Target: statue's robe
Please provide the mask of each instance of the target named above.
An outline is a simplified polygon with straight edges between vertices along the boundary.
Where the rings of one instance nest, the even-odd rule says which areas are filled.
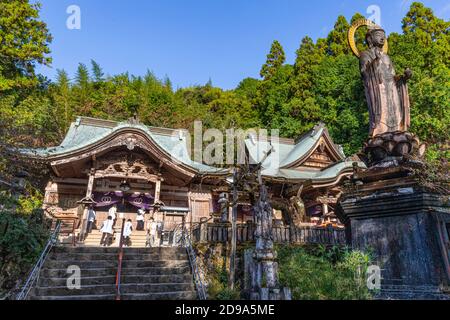
[[[407,86],[404,77],[396,79],[394,68],[389,56],[382,52],[379,53],[379,57],[377,57],[373,48],[362,53],[360,59],[360,68],[364,83],[366,99],[368,104],[369,111],[370,131],[370,137],[387,132],[403,131],[407,131],[410,125],[410,106]]]

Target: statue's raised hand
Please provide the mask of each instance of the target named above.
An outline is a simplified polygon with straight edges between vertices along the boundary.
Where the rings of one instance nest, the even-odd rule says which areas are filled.
[[[412,76],[412,72],[408,67],[404,72],[404,76],[405,80],[409,80]]]

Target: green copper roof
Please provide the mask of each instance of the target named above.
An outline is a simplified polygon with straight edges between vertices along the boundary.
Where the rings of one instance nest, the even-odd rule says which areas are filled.
[[[320,171],[302,171],[291,169],[282,169],[274,170],[266,169],[262,171],[262,174],[269,177],[286,179],[303,180],[311,180],[316,181],[333,179],[345,170],[352,169],[354,161],[342,161],[334,164]],[[366,168],[363,162],[358,162],[358,166],[362,168]]]
[[[189,133],[184,129],[177,130],[162,128],[151,127],[135,123],[110,121],[83,117],[79,117],[70,127],[65,138],[59,146],[39,149],[23,149],[22,153],[43,158],[51,158],[64,155],[92,145],[99,141],[120,130],[133,128],[140,131],[146,135],[152,140],[163,150],[174,159],[194,169],[200,173],[225,173],[229,170],[214,167],[193,161],[189,155],[186,138]],[[343,171],[352,167],[353,161],[346,161],[345,156],[339,147],[335,146],[341,160],[330,166],[321,170],[299,170],[288,168],[288,166],[308,154],[317,144],[321,136],[328,133],[323,125],[319,125],[306,134],[296,143],[292,140],[280,138],[279,140],[273,139],[269,142],[265,140],[259,140],[251,136],[244,141],[250,158],[250,162],[254,164],[259,163],[264,157],[266,152],[272,148],[272,152],[265,160],[262,165],[263,169],[262,174],[267,177],[298,180],[325,180],[335,178]],[[359,167],[365,167],[363,163],[359,163]]]
[[[251,163],[255,164],[260,162],[264,159],[266,152],[272,148],[271,154],[263,161],[262,165],[263,169],[262,174],[267,177],[284,179],[303,180],[324,180],[336,178],[342,171],[352,168],[354,161],[347,161],[341,147],[336,145],[332,145],[339,155],[340,160],[328,167],[321,170],[307,169],[300,170],[288,168],[291,164],[304,157],[316,146],[322,136],[328,134],[323,124],[319,124],[299,139],[297,143],[283,139],[270,139],[271,141],[264,140],[260,141],[251,136],[245,141]],[[365,168],[364,163],[358,162],[358,167]]]
[[[190,159],[186,143],[186,135],[189,133],[185,130],[174,130],[163,128],[150,127],[142,124],[135,124],[127,122],[121,122],[107,121],[83,117],[79,117],[76,121],[72,123],[67,133],[65,138],[59,146],[47,148],[35,149],[22,149],[23,153],[44,158],[50,157],[59,156],[87,147],[108,136],[122,129],[137,129],[144,133],[173,158],[178,161],[196,170],[200,173],[223,173],[228,170],[213,167],[196,162]]]

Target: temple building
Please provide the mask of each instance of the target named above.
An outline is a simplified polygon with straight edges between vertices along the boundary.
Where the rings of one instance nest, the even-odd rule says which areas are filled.
[[[117,205],[124,218],[132,220],[136,225],[136,213],[138,209],[146,210],[146,220],[151,216],[157,221],[162,231],[162,241],[166,243],[173,241],[177,231],[182,227],[193,228],[201,223],[226,223],[230,216],[224,209],[223,202],[230,198],[231,169],[218,168],[193,161],[189,155],[189,131],[182,129],[170,129],[145,126],[135,119],[119,122],[83,117],[79,117],[71,125],[65,138],[59,146],[41,149],[24,150],[25,155],[47,162],[51,169],[51,176],[45,189],[44,210],[49,217],[68,222],[73,228],[68,233],[72,240],[81,242],[95,238],[92,243],[98,240],[93,235],[86,238],[87,208],[91,205],[95,207],[97,227],[106,219],[110,206]],[[274,211],[275,225],[320,226],[331,224],[337,227],[341,226],[334,213],[336,200],[340,193],[340,184],[353,173],[353,161],[346,159],[341,147],[334,144],[326,128],[320,124],[296,141],[282,138],[273,141],[249,135],[245,141],[246,157],[252,162],[262,162],[262,176],[269,188]],[[252,222],[252,209],[247,199],[241,198],[238,207],[238,224],[244,224]],[[264,151],[271,147],[273,152],[264,160]]]
[[[341,192],[341,187],[343,180],[348,178],[353,172],[353,165],[355,161],[346,158],[341,146],[334,144],[324,124],[318,124],[313,129],[302,136],[296,141],[292,139],[280,138],[276,141],[258,141],[254,136],[246,140],[246,149],[249,155],[250,162],[260,162],[264,157],[264,152],[272,146],[274,151],[262,163],[262,176],[270,188],[272,199],[272,206],[283,211],[283,223],[292,224],[297,226],[308,225],[327,224],[327,222],[341,226],[334,213],[337,200]],[[366,166],[361,162],[356,160],[356,164],[362,169]]]

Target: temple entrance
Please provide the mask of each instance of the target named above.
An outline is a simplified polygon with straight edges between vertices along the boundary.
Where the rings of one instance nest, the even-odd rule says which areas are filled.
[[[176,245],[177,239],[177,229],[181,231],[185,221],[184,216],[189,212],[188,205],[188,192],[181,192],[183,185],[175,174],[159,165],[146,153],[138,148],[131,150],[124,147],[119,147],[96,157],[90,162],[78,163],[78,167],[81,172],[85,172],[88,176],[88,183],[85,197],[79,202],[83,209],[79,216],[80,226],[78,233],[82,244],[91,246],[100,245],[102,225],[114,211],[115,219],[111,245],[115,246],[119,245],[122,225],[127,226],[127,233],[130,233],[129,245],[135,247]],[[95,213],[95,221],[89,222],[89,210],[91,206]]]
[[[118,246],[122,229],[122,225],[131,224],[131,232],[125,246],[136,247],[146,247],[177,246],[181,245],[181,237],[185,226],[186,216],[189,212],[187,197],[187,193],[180,192],[176,187],[166,186],[161,190],[161,184],[153,184],[146,181],[117,179],[118,178],[103,178],[96,180],[91,196],[93,203],[86,206],[91,206],[95,212],[95,220],[91,232],[87,231],[84,244],[90,246],[100,245],[101,229],[103,224],[113,212],[116,219],[114,224],[112,241],[108,246]],[[159,188],[159,197],[155,194]],[[176,206],[178,203],[185,206]],[[89,208],[86,216],[89,217]],[[160,199],[155,201],[156,197]]]

